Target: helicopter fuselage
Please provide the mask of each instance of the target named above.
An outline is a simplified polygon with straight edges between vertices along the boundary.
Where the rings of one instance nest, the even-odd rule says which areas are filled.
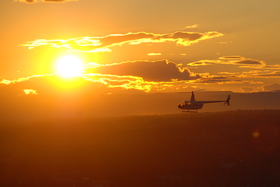
[[[203,107],[203,103],[199,102],[189,102],[185,101],[185,102],[180,103],[178,106],[179,109],[186,110],[197,110],[202,108]]]

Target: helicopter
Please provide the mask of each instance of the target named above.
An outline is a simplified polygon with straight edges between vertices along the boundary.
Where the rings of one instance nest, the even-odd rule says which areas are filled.
[[[213,103],[224,102],[224,104],[230,105],[230,102],[229,102],[231,98],[230,99],[230,95],[229,94],[226,100],[209,101],[197,101],[196,102],[195,97],[193,90],[192,93],[190,101],[185,101],[179,104],[178,107],[180,109],[182,109],[182,112],[196,112],[197,114],[198,109],[201,109],[202,108],[204,104],[209,103]]]

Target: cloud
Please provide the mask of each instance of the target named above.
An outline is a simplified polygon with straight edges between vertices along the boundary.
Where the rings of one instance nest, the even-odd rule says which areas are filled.
[[[45,3],[43,2],[48,3],[59,3],[66,2],[75,1],[79,1],[77,0],[15,0],[14,2],[30,3],[38,3],[40,2]]]
[[[190,66],[197,66],[216,65],[221,64],[230,65],[237,65],[241,67],[242,68],[262,68],[266,66],[265,62],[260,60],[256,60],[239,56],[225,56],[223,57],[218,58],[220,59],[208,60],[201,60],[189,63],[187,64]]]
[[[222,60],[221,64],[226,64],[243,65],[240,67],[245,68],[249,68],[260,67],[264,67],[266,65],[264,61],[252,59],[251,58],[247,58],[239,56],[223,56],[225,57],[221,57],[218,59]],[[244,66],[244,65],[248,65],[249,66]]]
[[[217,83],[229,81],[228,77],[226,76],[214,76],[210,77],[205,77],[198,80],[199,83]]]
[[[224,57],[219,57],[220,60],[241,60],[245,58],[241,56],[222,56]]]
[[[279,92],[280,88],[280,84],[276,83],[277,84],[272,84],[264,86],[263,85],[263,90],[266,91],[274,91],[278,90]]]
[[[280,71],[273,71],[275,72],[261,74],[257,74],[257,76],[271,77],[280,77]]]
[[[263,61],[258,60],[246,59],[244,60],[236,61],[235,64],[251,64],[260,65],[264,65]]]
[[[194,25],[184,27],[187,29],[197,28],[199,25],[198,24],[194,24]]]
[[[187,64],[187,65],[192,66],[205,66],[210,65],[221,64],[219,60],[200,60],[198,61],[192,62]]]
[[[149,53],[146,55],[151,56],[159,56],[163,54],[159,53]]]
[[[267,65],[263,68],[268,69],[280,69],[280,64],[277,64],[273,65]]]
[[[101,74],[92,73],[88,73],[83,76],[86,80],[88,80],[92,82],[101,83],[108,88],[112,88],[115,89],[117,88],[127,90],[138,90],[146,92],[150,92],[157,83],[155,82],[147,82],[142,79],[144,78],[133,76],[121,75]],[[110,92],[114,92],[112,89]]]
[[[52,40],[40,39],[33,41],[28,42],[21,46],[26,46],[31,49],[35,47],[41,46],[48,45],[52,47],[64,47],[74,51],[93,52],[106,52],[111,51],[110,47],[117,46],[126,44],[131,45],[136,45],[144,43],[157,43],[170,42],[174,42],[178,45],[187,46],[197,43],[201,41],[217,37],[223,36],[223,34],[216,32],[196,33],[198,32],[186,32],[178,31],[178,32],[167,34],[160,34],[141,32],[122,34],[111,34],[106,36],[100,37],[84,37],[68,39],[69,40],[56,39]]]
[[[55,74],[42,75],[38,75],[12,80],[1,79],[0,86],[0,91],[2,91],[2,95],[6,93],[6,96],[33,95],[79,95],[87,93],[108,93],[132,91],[149,92],[159,91],[173,90],[177,87],[182,84],[184,85],[190,81],[200,78],[200,75],[193,75],[187,68],[181,68],[174,63],[166,60],[162,60],[160,61],[132,61],[112,64],[102,65],[94,63],[88,65],[83,75],[78,77],[66,79]]]
[[[235,76],[240,74],[240,72],[218,72],[219,75],[228,75]]]
[[[167,61],[168,60],[162,60],[160,61],[133,61],[114,64],[105,65],[101,65],[98,67],[92,68],[87,71],[90,71],[95,72],[103,74],[107,74],[125,76],[134,76],[141,77],[146,81],[150,81],[163,82],[175,80],[193,80],[198,78],[201,77],[197,75],[195,76],[191,75],[191,72],[187,69],[186,68],[182,69],[175,64],[175,63]]]
[[[235,74],[224,72],[223,72],[219,75],[211,75],[208,73],[200,74],[201,76],[202,77],[198,79],[194,82],[197,83],[207,83],[205,84],[212,83],[216,83],[221,85],[228,84],[236,85],[245,84],[250,85],[263,84],[263,82],[251,80],[245,79],[243,78],[247,78],[250,76],[246,76],[242,75],[240,76]]]
[[[33,89],[25,89],[23,90],[26,95],[33,95],[37,94],[37,91]]]
[[[34,76],[12,80],[3,80],[0,84],[0,97],[16,97],[26,95],[53,96],[78,96],[96,94],[119,93],[127,93],[136,92],[140,93],[154,91],[164,90],[168,88],[172,87],[174,82],[165,82],[145,81],[142,77],[123,75],[100,74],[96,73],[89,73],[82,76],[68,79],[63,78],[54,74],[50,75],[41,76]]]

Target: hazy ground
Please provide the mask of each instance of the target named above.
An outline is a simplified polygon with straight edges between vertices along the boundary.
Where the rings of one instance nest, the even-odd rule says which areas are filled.
[[[41,119],[70,118],[74,117],[79,118],[106,117],[135,116],[133,115],[178,114],[182,111],[176,106],[186,100],[190,100],[191,93],[185,92],[181,93],[153,93],[131,94],[105,94],[99,95],[95,94],[83,95],[68,94],[56,95],[23,95],[15,97],[2,97],[1,101],[0,116],[0,120],[22,119],[20,120],[33,119],[39,120]],[[280,91],[270,92],[244,93],[236,93],[224,91],[222,92],[213,92],[195,92],[195,97],[197,101],[206,100],[212,101],[219,100],[226,100],[229,94],[231,98],[229,107],[223,103],[205,104],[199,113],[208,112],[234,111],[237,110],[253,110],[276,109],[280,109]]]
[[[64,186],[84,186],[172,186],[280,186],[280,110],[270,110],[244,111],[240,110],[227,112],[187,114],[104,118],[65,120],[61,119],[42,121],[1,121],[0,134],[0,186]]]

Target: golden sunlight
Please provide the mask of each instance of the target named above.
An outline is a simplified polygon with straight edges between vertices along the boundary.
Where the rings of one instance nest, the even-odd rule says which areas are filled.
[[[83,71],[83,63],[79,58],[75,56],[70,56],[70,55],[68,56],[64,56],[59,59],[58,60],[56,63],[56,68],[57,74],[63,77],[70,78],[68,77],[73,77],[81,75]]]

